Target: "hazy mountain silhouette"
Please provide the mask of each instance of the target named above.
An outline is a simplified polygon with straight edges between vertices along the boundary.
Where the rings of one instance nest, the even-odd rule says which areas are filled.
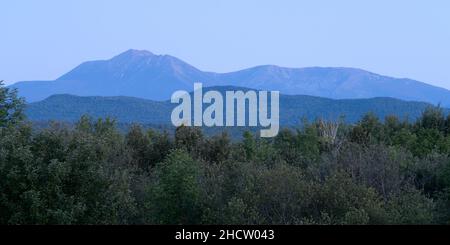
[[[286,68],[269,65],[256,67],[229,73],[222,73],[204,72],[175,57],[167,55],[156,55],[148,51],[129,50],[109,60],[85,62],[66,74],[54,81],[43,81],[19,82],[10,86],[19,89],[20,95],[25,97],[29,102],[42,100],[53,94],[70,94],[82,96],[129,96],[155,100],[164,100],[169,98],[173,92],[180,89],[192,91],[194,82],[202,82],[206,86],[228,85],[267,90],[278,90],[285,94],[296,95],[308,95],[339,99],[369,98],[378,97],[391,97],[405,100],[422,101],[436,104],[440,103],[444,106],[450,106],[450,91],[445,89],[409,79],[400,79],[379,75],[359,69],[349,68],[324,68],[320,67],[304,68]]]
[[[17,83],[11,86],[18,88],[21,95],[31,102],[41,100],[51,95],[65,93],[84,96],[88,95],[109,96],[118,96],[122,95],[161,100],[169,98],[173,91],[181,89],[186,90],[192,90],[192,83],[196,81],[204,81],[208,80],[208,76],[202,72],[182,61],[174,57],[166,55],[155,55],[147,51],[130,50],[109,60],[103,61],[95,61],[85,62],[66,74],[62,76],[55,81],[23,82]]]

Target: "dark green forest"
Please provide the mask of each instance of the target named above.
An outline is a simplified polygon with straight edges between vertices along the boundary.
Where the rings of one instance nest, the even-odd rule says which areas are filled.
[[[118,130],[112,119],[93,119],[83,115],[73,127],[57,122],[37,131],[24,116],[24,101],[17,97],[17,92],[0,85],[0,224],[332,224],[448,224],[450,219],[450,118],[438,107],[428,107],[414,123],[390,115],[381,119],[369,113],[353,124],[318,120],[304,123],[296,129],[283,129],[276,138],[262,139],[246,131],[241,141],[232,141],[226,132],[213,136],[204,136],[200,128],[180,127],[173,132],[161,132],[134,125],[125,133]]]
[[[75,96],[65,94],[61,95],[53,95],[42,101],[27,104],[25,113],[30,121],[37,122],[46,122],[50,120],[55,120],[73,123],[79,120],[84,114],[88,114],[94,119],[112,117],[120,124],[138,123],[144,125],[171,125],[171,112],[177,106],[169,101],[155,101],[130,97]],[[287,126],[296,126],[302,123],[304,118],[313,121],[317,118],[334,121],[343,119],[346,123],[355,123],[369,111],[383,119],[389,115],[395,114],[402,120],[406,118],[414,121],[420,116],[424,109],[432,104],[422,102],[406,101],[390,98],[346,99],[337,100],[303,95],[290,95],[280,94],[280,125]],[[249,88],[226,86],[206,87],[203,91],[218,91],[225,99],[227,91],[249,91]],[[449,109],[444,109],[444,113],[450,113]],[[209,131],[207,127],[202,130]]]

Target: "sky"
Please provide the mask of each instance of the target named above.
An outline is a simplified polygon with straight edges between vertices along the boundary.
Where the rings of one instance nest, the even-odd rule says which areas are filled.
[[[446,0],[339,0],[271,0],[66,0],[14,1],[0,0],[0,80],[5,80],[7,84],[27,80],[53,80],[85,61],[110,58],[131,48],[148,50],[157,54],[171,54],[204,71],[229,72],[260,65],[270,64],[288,67],[354,67],[389,76],[410,78],[450,89],[450,1]]]

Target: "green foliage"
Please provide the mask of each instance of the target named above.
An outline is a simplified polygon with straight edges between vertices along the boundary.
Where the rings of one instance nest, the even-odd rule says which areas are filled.
[[[23,114],[25,104],[23,99],[17,96],[17,90],[12,90],[4,86],[3,81],[0,81],[0,127],[4,127],[11,124],[16,124],[24,119],[24,112]]]
[[[247,131],[246,131],[243,136],[243,139],[242,146],[244,150],[245,156],[247,160],[251,160],[255,157],[256,149],[256,143],[254,137],[251,132]]]
[[[23,104],[14,91],[0,86],[0,224],[334,224],[448,224],[450,219],[450,119],[441,108],[427,108],[414,124],[391,115],[382,120],[369,113],[354,125],[318,120],[313,124],[305,122],[301,128],[281,130],[278,136],[272,139],[261,139],[246,130],[241,141],[233,141],[226,132],[206,138],[199,127],[178,127],[173,134],[134,125],[125,133],[118,131],[115,120],[83,116],[72,126],[57,122],[51,123],[48,127],[38,130],[23,120],[22,108]]]
[[[175,145],[177,148],[184,149],[191,154],[198,157],[201,153],[202,149],[201,149],[203,142],[203,136],[202,132],[199,128],[195,127],[191,128],[192,127],[182,126],[178,127],[175,132]]]
[[[408,189],[401,191],[398,195],[391,198],[387,204],[386,207],[389,219],[388,222],[394,224],[432,224],[435,219],[433,211],[435,205],[433,201],[420,193],[420,191],[413,189]]]
[[[159,224],[194,224],[200,221],[202,204],[201,206],[199,179],[201,170],[199,164],[190,157],[186,152],[179,150],[175,150],[167,156],[166,160],[158,165],[155,169],[155,179],[153,184],[149,186],[148,195],[148,208],[150,211],[149,221]]]
[[[328,177],[320,184],[316,185],[311,198],[313,203],[313,209],[310,213],[317,217],[312,216],[316,222],[328,224],[380,224],[385,222],[385,215],[382,202],[380,197],[374,189],[354,182],[348,174],[342,172],[338,172]],[[329,219],[323,220],[324,216]]]
[[[113,132],[104,129],[112,126],[107,122],[98,122],[94,124],[83,120],[84,129],[94,129],[88,133],[80,129],[70,132],[66,129],[51,128],[34,136],[28,126],[11,127],[1,130],[0,147],[0,187],[2,191],[0,201],[1,213],[0,222],[4,224],[105,224],[128,223],[134,211],[134,200],[128,191],[130,178],[129,170],[115,165],[125,159],[117,159],[117,155],[121,153],[120,144],[114,136]]]

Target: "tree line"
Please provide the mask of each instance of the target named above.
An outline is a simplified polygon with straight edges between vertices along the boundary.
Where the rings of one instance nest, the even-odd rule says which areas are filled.
[[[410,122],[391,115],[382,120],[368,112],[356,125],[318,120],[304,123],[296,129],[282,129],[276,138],[264,139],[245,131],[242,140],[232,141],[226,132],[209,137],[204,136],[201,129],[193,127],[178,127],[173,134],[144,128],[136,123],[125,134],[118,130],[113,119],[94,119],[84,116],[72,127],[56,121],[46,128],[37,130],[23,117],[24,103],[14,91],[0,85],[0,224],[333,224],[449,224],[450,217],[450,116],[446,116],[439,107],[429,107],[416,122]]]

